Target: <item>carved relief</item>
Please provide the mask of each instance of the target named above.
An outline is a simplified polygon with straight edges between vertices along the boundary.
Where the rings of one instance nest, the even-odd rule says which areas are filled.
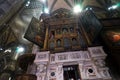
[[[83,65],[82,66],[81,72],[83,73],[81,73],[82,77],[82,79],[99,79],[99,76],[95,66],[90,63],[88,65],[87,63]]]
[[[46,64],[37,64],[37,70],[36,74],[37,76],[37,80],[45,80],[46,78],[47,66]]]
[[[55,80],[54,79],[56,80],[57,74],[57,66],[55,65],[49,65],[48,72],[48,76],[49,80],[53,80],[51,79]]]
[[[49,59],[49,51],[44,51],[46,52],[38,52],[36,53],[36,57],[34,61],[36,63],[38,63],[43,61],[47,62]]]
[[[61,8],[57,10],[52,13],[51,12],[51,16],[53,16],[52,19],[55,18],[53,19],[57,19],[60,18],[58,19],[65,18],[69,18],[73,17],[71,12],[70,11],[70,10],[62,8]]]
[[[98,70],[101,76],[101,78],[106,79],[104,80],[109,79],[111,79],[108,69],[109,68],[103,67],[105,68],[99,68],[99,70]]]
[[[100,47],[92,47],[88,48],[88,50],[90,53],[91,57],[95,58],[93,59],[100,58],[106,59],[104,58],[107,56],[104,51],[103,52],[102,46],[98,46]]]
[[[45,60],[43,58],[47,52],[41,52],[35,55],[37,56],[35,57],[39,57],[37,55],[41,55],[43,56],[35,59],[39,59],[36,61],[37,60],[33,61],[36,62],[37,66],[37,70],[36,74],[38,77],[38,79],[37,80],[64,80],[64,74],[66,73],[64,69],[68,69],[70,68],[73,72],[72,68],[69,67],[69,68],[65,68],[65,66],[70,66],[70,65],[74,66],[76,64],[78,65],[79,63],[79,69],[77,69],[81,77],[81,79],[94,80],[92,79],[99,80],[104,80],[108,79],[111,80],[111,78],[107,68],[106,69],[104,59],[105,57],[106,55],[102,52],[102,48],[100,47],[91,47],[87,50],[89,51],[78,51],[68,52],[64,52],[52,54],[50,54],[50,57],[47,57],[51,59],[48,59],[48,61],[49,64],[45,63],[45,62],[47,58]],[[92,49],[100,49],[102,53],[99,54],[99,53],[94,55],[94,52],[93,54]],[[98,58],[100,57],[104,57],[104,58]],[[42,58],[43,60],[41,60]],[[70,74],[72,74],[71,72]],[[70,79],[72,79],[71,77]],[[68,71],[69,73],[69,70]]]
[[[47,68],[46,64],[38,64],[37,67],[37,73],[45,73],[46,72],[46,68]]]

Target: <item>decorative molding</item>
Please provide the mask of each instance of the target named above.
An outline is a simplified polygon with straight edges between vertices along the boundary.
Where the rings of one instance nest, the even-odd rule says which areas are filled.
[[[80,51],[64,52],[52,54],[48,51],[44,52],[40,52],[36,53],[36,58],[34,62],[34,63],[38,65],[37,67],[37,71],[36,76],[37,74],[38,78],[37,80],[43,80],[43,79],[48,80],[63,80],[64,78],[63,73],[64,75],[64,71],[63,67],[66,66],[74,65],[78,65],[79,71],[78,71],[80,75],[81,79],[89,80],[88,79],[94,80],[92,79],[97,80],[111,80],[110,73],[109,75],[108,68],[106,68],[104,62],[105,64],[104,60],[107,55],[104,52],[102,48],[102,46],[98,46],[96,47],[89,47],[88,50],[84,51]],[[102,51],[91,51],[94,49],[99,49]],[[40,79],[40,75],[41,77],[42,79]],[[51,55],[49,56],[48,56],[49,54]],[[101,58],[102,57],[104,58]]]
[[[34,61],[34,63],[46,62],[49,61],[49,53],[51,52],[47,51],[44,51],[46,52],[38,52],[36,53],[36,57]]]

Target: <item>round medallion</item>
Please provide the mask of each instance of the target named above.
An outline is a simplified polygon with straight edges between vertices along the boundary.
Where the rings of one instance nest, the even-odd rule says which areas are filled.
[[[55,72],[51,72],[51,76],[55,76]]]
[[[92,69],[88,69],[89,74],[90,73],[93,73],[93,70]]]

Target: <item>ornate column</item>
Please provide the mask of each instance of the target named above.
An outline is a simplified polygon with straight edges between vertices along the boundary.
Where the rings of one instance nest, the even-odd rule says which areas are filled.
[[[58,63],[59,64],[55,63],[57,64],[50,64],[47,71],[48,80],[63,80],[63,65],[61,65]]]
[[[36,77],[37,75],[37,80],[47,80],[47,71],[48,67],[49,55],[50,52],[49,51],[46,51],[42,52],[38,52],[36,53],[36,57],[34,61],[34,62],[37,66]]]
[[[92,60],[94,63],[100,76],[100,78],[102,78],[104,80],[112,80],[112,79],[109,73],[109,69],[105,66],[105,61],[104,61],[107,55],[107,53],[106,55],[102,48],[102,46],[97,46],[99,47],[92,47],[88,48],[89,53],[90,51],[90,55],[92,59]]]
[[[48,43],[48,33],[49,35],[48,30],[48,24],[47,26],[45,36],[44,45],[44,49],[47,49]]]

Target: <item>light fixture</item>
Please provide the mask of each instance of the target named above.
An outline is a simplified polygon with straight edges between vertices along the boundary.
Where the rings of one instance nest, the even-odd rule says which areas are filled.
[[[92,8],[89,9],[92,10]]]
[[[75,5],[73,9],[74,13],[78,13],[82,11],[82,9],[80,5],[76,5],[76,7]]]
[[[43,12],[44,11],[39,12],[42,14]]]
[[[120,8],[120,3],[119,3],[115,5],[113,5],[110,7],[108,7],[108,10],[114,9],[113,10],[118,8],[119,6]]]
[[[93,10],[93,8],[92,7],[89,7],[85,8],[85,10]]]
[[[45,1],[47,0],[42,0],[43,3],[47,2]]]
[[[9,80],[11,80],[11,77],[9,77]]]
[[[26,50],[22,47],[20,46],[16,48],[16,52],[19,53],[25,52],[23,51]]]
[[[26,6],[29,6],[30,2],[29,0],[26,4]]]
[[[0,52],[1,51],[4,49],[0,48]]]
[[[26,6],[29,6],[29,4],[26,4]]]
[[[26,2],[29,4],[30,4],[30,1]]]
[[[117,5],[113,5],[112,8],[115,9],[119,6]]]
[[[4,53],[8,52],[12,52],[12,50],[10,49],[8,49],[4,51]]]
[[[111,7],[109,7],[108,10],[111,10]]]
[[[87,10],[89,10],[89,8],[84,9]]]
[[[114,9],[113,10],[117,8],[119,6],[116,5],[114,5],[108,8],[108,10]]]
[[[49,12],[48,8],[45,8],[44,11],[45,13],[49,14]]]

